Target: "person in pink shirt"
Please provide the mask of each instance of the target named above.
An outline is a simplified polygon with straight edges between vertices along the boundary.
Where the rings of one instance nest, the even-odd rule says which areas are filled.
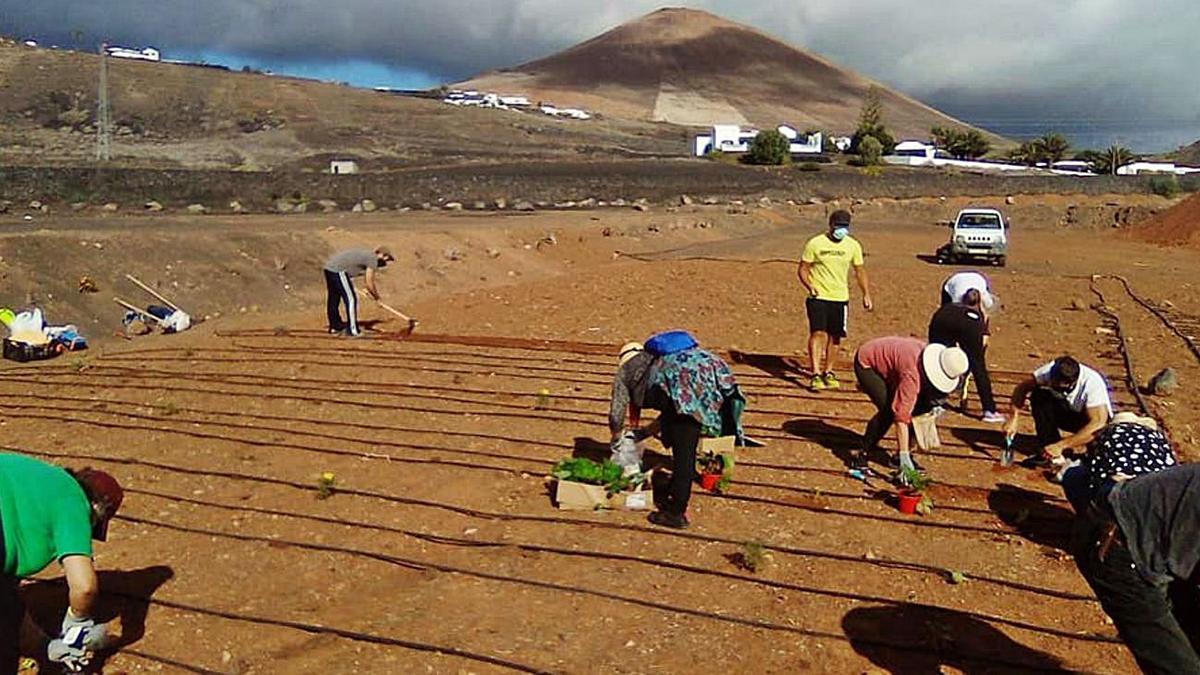
[[[894,428],[899,451],[892,466],[901,469],[920,469],[911,456],[909,426],[917,410],[926,411],[932,408],[931,401],[955,390],[961,378],[969,369],[969,358],[960,348],[928,343],[913,337],[882,337],[870,341],[861,346],[855,356],[855,373],[860,390],[868,395],[878,411],[867,424],[860,453],[852,460],[853,468],[866,468],[869,455],[874,451],[890,426]]]

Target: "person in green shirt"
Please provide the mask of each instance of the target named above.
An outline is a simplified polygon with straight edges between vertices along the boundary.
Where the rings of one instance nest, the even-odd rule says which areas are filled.
[[[93,652],[107,645],[107,626],[94,621],[92,615],[99,592],[99,584],[92,558],[92,540],[106,541],[109,522],[123,501],[123,490],[117,481],[108,473],[88,468],[72,471],[18,454],[0,453],[0,627],[0,675],[15,673],[19,665],[22,626],[27,637],[46,642],[46,658],[70,671],[78,671],[87,666]],[[19,579],[36,574],[56,561],[64,570],[69,591],[69,602],[58,638],[47,640],[27,617],[19,596]]]
[[[830,214],[828,231],[812,238],[806,244],[798,269],[799,280],[807,292],[806,309],[810,327],[808,349],[812,372],[811,389],[816,390],[840,388],[840,383],[834,371],[841,342],[848,334],[848,307],[850,298],[849,275],[852,269],[862,294],[862,305],[869,312],[873,307],[862,247],[850,234],[851,214],[843,209]]]

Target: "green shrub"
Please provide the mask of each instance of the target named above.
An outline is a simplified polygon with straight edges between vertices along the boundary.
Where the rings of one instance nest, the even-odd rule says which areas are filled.
[[[790,159],[790,140],[777,130],[767,130],[759,133],[751,142],[745,158],[745,163],[760,165],[782,165]]]
[[[721,150],[712,150],[705,155],[705,158],[711,161],[722,163],[737,163],[737,157]]]
[[[860,142],[858,146],[858,154],[864,166],[875,166],[880,163],[884,150],[882,142],[873,136],[865,136]]]
[[[1173,174],[1169,175],[1164,175],[1154,176],[1150,179],[1149,184],[1150,190],[1155,194],[1170,199],[1177,197],[1181,194],[1182,188],[1176,175]]]

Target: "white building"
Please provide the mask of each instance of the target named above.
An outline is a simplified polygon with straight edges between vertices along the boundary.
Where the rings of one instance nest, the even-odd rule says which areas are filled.
[[[1183,166],[1178,166],[1174,163],[1154,162],[1134,162],[1118,168],[1116,172],[1117,175],[1128,176],[1143,174],[1162,174],[1185,175],[1193,173],[1200,173],[1200,168]]]
[[[901,141],[896,145],[892,155],[896,157],[913,157],[933,160],[937,155],[937,149],[935,145],[913,140]]]
[[[1095,176],[1090,162],[1079,160],[1062,160],[1051,163],[1049,168],[1052,173],[1063,175],[1088,176]]]
[[[355,174],[359,173],[359,168],[356,161],[350,160],[330,160],[329,173],[336,175]]]
[[[732,154],[748,152],[751,141],[761,132],[755,129],[743,129],[738,125],[714,125],[709,133],[695,136],[693,150],[695,156],[702,157],[713,151],[719,151]],[[789,150],[791,154],[821,154],[823,146],[823,136],[819,131],[812,134],[801,134],[788,125],[780,125],[777,130],[789,140]]]
[[[157,62],[161,61],[161,55],[160,51],[152,47],[147,47],[139,50],[118,46],[110,46],[105,49],[108,56],[116,58],[121,58]]]

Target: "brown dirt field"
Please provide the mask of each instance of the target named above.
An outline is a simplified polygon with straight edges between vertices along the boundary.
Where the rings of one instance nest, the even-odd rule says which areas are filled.
[[[1170,209],[1142,223],[1130,231],[1132,235],[1143,241],[1167,245],[1183,245],[1200,249],[1200,192],[1181,201]]]
[[[901,517],[882,495],[846,477],[840,456],[853,444],[871,408],[854,390],[814,394],[798,386],[794,359],[804,325],[793,260],[825,214],[808,207],[734,214],[542,214],[520,219],[474,214],[343,219],[328,233],[319,219],[115,219],[86,238],[110,238],[107,278],[122,268],[121,243],[145,239],[142,263],[160,269],[167,256],[181,260],[180,300],[207,308],[253,300],[279,279],[249,263],[234,284],[217,264],[238,248],[202,252],[222,240],[297,250],[293,298],[210,321],[187,334],[105,345],[83,358],[0,368],[4,446],[71,465],[92,464],[116,472],[130,490],[126,505],[98,553],[107,614],[121,614],[134,641],[107,660],[104,672],[570,672],[1022,672],[1063,669],[1110,673],[1131,672],[1135,666],[1063,550],[1070,510],[1058,490],[1035,471],[995,469],[999,432],[956,412],[943,425],[945,446],[924,461],[937,481],[937,509],[926,518]],[[695,494],[687,533],[656,530],[639,513],[554,511],[544,476],[555,459],[604,447],[606,401],[616,344],[677,325],[692,329],[708,347],[757,355],[734,366],[751,401],[747,431],[769,445],[740,452],[736,481],[726,495]],[[1002,301],[991,355],[1002,400],[1021,373],[1065,350],[1108,373],[1120,406],[1134,405],[1113,340],[1092,310],[1070,311],[1072,300],[1092,301],[1090,274],[1122,274],[1147,298],[1193,306],[1200,292],[1186,277],[1198,254],[1129,241],[1106,230],[1060,228],[1065,199],[1020,204],[1009,267],[991,274]],[[854,229],[866,248],[878,309],[852,312],[850,346],[882,333],[922,334],[947,269],[923,261],[946,234],[930,224],[958,206],[928,199],[861,208]],[[407,253],[384,276],[383,293],[423,321],[408,340],[385,331],[355,342],[324,336],[314,262],[332,246],[382,240]],[[1183,388],[1170,399],[1150,399],[1185,454],[1192,457],[1200,362],[1112,280],[1095,282],[1123,323],[1138,381],[1168,363],[1179,369]],[[50,622],[63,603],[54,571],[25,589]],[[755,575],[730,562],[753,539],[772,550],[771,564]],[[36,236],[75,241],[90,224],[63,218]],[[317,477],[334,471],[339,488],[329,500],[316,500]],[[468,253],[457,263],[429,255],[452,244]],[[951,569],[968,575],[962,585],[947,582]],[[534,237],[549,232],[557,242],[537,247]],[[541,388],[552,391],[549,406],[536,403]],[[479,251],[501,246],[498,259]]]

